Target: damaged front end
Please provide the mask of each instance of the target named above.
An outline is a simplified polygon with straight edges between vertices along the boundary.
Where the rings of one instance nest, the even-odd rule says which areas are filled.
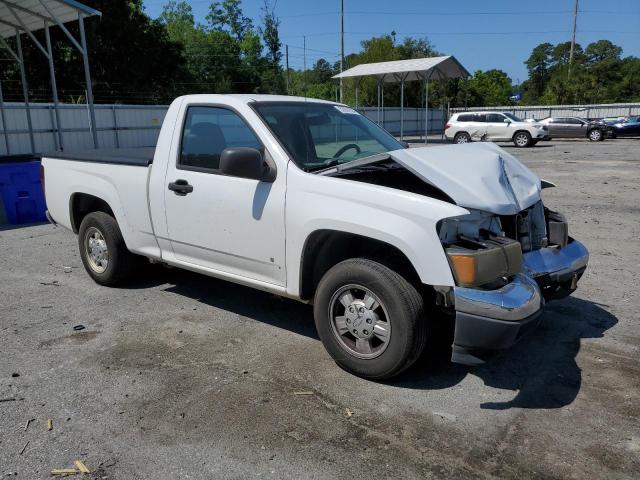
[[[538,325],[545,302],[566,296],[573,292],[588,263],[588,252],[582,244],[569,236],[567,223],[563,216],[546,208],[540,200],[531,206],[513,215],[498,215],[471,209],[468,215],[444,220],[440,223],[438,232],[456,280],[456,286],[450,290],[440,289],[440,303],[455,312],[455,330],[452,355],[453,362],[473,365],[483,363],[483,353],[488,350],[508,348]]]

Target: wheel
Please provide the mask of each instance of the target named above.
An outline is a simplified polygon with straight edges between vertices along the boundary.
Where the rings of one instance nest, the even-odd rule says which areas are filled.
[[[592,130],[588,132],[588,136],[589,140],[595,142],[604,140],[604,136],[601,130],[597,129],[592,129]]]
[[[115,285],[131,273],[139,258],[128,251],[117,223],[113,217],[103,212],[92,212],[84,217],[79,228],[78,239],[81,259],[87,272],[97,283],[107,286]]]
[[[524,131],[520,131],[515,134],[513,138],[513,141],[516,147],[523,148],[531,146],[532,140],[531,136],[528,132]]]
[[[471,137],[468,133],[464,132],[458,132],[454,137],[453,142],[457,144],[463,144],[470,143],[471,141]]]
[[[370,259],[357,258],[343,261],[330,269],[321,279],[315,295],[314,314],[317,331],[325,347],[336,363],[349,372],[368,379],[386,379],[398,374],[410,366],[420,355],[426,343],[427,327],[423,298],[407,280],[391,269]]]

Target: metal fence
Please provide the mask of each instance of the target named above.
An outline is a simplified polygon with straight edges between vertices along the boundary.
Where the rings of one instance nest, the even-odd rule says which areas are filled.
[[[634,115],[640,115],[640,103],[625,103],[623,104],[606,104],[572,105],[534,106],[512,106],[490,107],[456,108],[451,109],[451,114],[464,111],[503,111],[510,112],[521,118],[528,118],[541,119],[552,116],[577,116],[591,119],[600,118],[622,117]]]
[[[155,145],[168,105],[95,105],[96,127],[100,148],[138,147]],[[59,104],[62,146],[59,142],[53,103],[30,104],[35,148],[38,153],[60,150],[70,151],[94,148],[89,113],[87,105]],[[21,103],[4,103],[0,115],[0,155],[31,153],[30,138],[25,105]],[[401,112],[399,107],[385,108],[384,113],[375,107],[365,107],[358,110],[394,135],[400,135],[400,122]],[[423,136],[425,131],[425,110],[418,108],[404,108],[404,136]],[[441,109],[429,109],[429,134],[441,133],[446,119],[446,112]]]
[[[154,146],[168,106],[126,105],[95,105],[96,127],[100,147],[110,148],[148,146]],[[0,155],[31,153],[30,138],[25,105],[21,103],[4,103],[0,116]],[[87,105],[59,104],[62,145],[65,151],[89,149],[94,147]],[[53,104],[30,104],[32,120],[35,150],[41,153],[60,149]]]

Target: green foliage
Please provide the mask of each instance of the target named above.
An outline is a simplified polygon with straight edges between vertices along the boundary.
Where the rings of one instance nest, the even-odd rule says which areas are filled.
[[[564,42],[554,46],[547,43],[541,44],[534,48],[530,57],[525,63],[529,72],[529,79],[523,83],[522,87],[524,91],[523,104],[569,104],[629,102],[638,100],[640,90],[637,79],[640,68],[640,60],[634,57],[621,58],[622,48],[607,40],[600,40],[590,44],[584,49],[577,43],[575,47],[573,61],[569,69],[570,42]]]
[[[290,70],[284,73],[279,19],[270,0],[264,0],[258,25],[243,13],[240,0],[212,0],[204,24],[196,22],[188,0],[167,0],[159,18],[154,20],[145,15],[142,0],[83,0],[86,4],[103,12],[103,17],[86,19],[88,43],[96,102],[164,103],[181,94],[201,92],[214,93],[286,93],[294,94],[336,100],[338,81],[331,79],[339,70],[339,64],[320,59],[308,71]],[[590,43],[584,50],[579,44],[575,46],[572,63],[569,67],[570,41],[557,44],[542,43],[534,48],[525,63],[529,77],[518,87],[523,93],[523,104],[591,103],[640,101],[640,58],[622,56],[622,48],[607,40]],[[514,88],[510,79],[502,70],[477,71],[467,80],[456,79],[429,81],[428,102],[430,106],[488,106],[509,104]],[[426,38],[406,38],[398,44],[395,32],[361,41],[361,51],[347,55],[345,68],[367,63],[436,56],[441,55]],[[57,26],[51,29],[59,93],[62,101],[83,101],[85,89],[81,57]],[[50,101],[51,95],[48,63],[30,39],[23,35],[23,44],[32,101]],[[344,79],[344,102],[355,106],[358,84],[358,106],[377,104],[379,86],[375,78]],[[5,99],[18,101],[22,98],[19,70],[7,52],[0,48],[0,73]],[[405,82],[404,105],[411,107],[424,106],[426,94],[423,82]],[[400,87],[398,83],[384,83],[384,105],[400,105]],[[67,26],[77,38],[79,25],[72,23]],[[35,34],[44,43],[43,31]]]

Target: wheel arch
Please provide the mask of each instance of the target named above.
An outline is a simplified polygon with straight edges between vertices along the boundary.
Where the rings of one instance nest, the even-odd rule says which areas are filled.
[[[397,272],[420,290],[429,288],[421,283],[419,274],[407,255],[399,248],[387,242],[370,237],[350,232],[330,229],[318,229],[309,234],[303,246],[300,258],[299,285],[299,295],[301,299],[306,300],[312,299],[318,284],[326,272],[335,265],[349,258],[361,257],[377,261]]]
[[[82,221],[87,214],[97,211],[100,211],[108,214],[115,218],[116,218],[113,210],[107,201],[99,197],[83,192],[75,192],[70,196],[69,205],[69,212],[72,231],[77,234]]]

